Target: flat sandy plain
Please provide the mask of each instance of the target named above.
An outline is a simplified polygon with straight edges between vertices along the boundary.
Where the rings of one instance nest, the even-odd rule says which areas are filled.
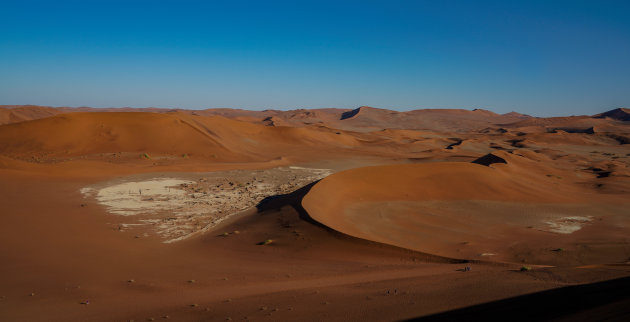
[[[34,106],[1,106],[0,110],[0,321],[277,321],[386,321],[412,319],[441,320],[629,320],[630,312],[630,110],[618,109],[592,116],[537,118],[517,113],[499,114],[483,110],[418,110],[405,113],[365,107],[353,110],[329,109],[284,111],[119,109],[57,108]]]

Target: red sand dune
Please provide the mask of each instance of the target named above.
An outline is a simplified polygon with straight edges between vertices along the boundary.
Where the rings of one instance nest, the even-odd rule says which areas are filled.
[[[535,161],[513,154],[495,152],[508,164],[493,163],[488,166],[471,163],[456,163],[448,162],[371,167],[348,170],[328,177],[315,185],[304,199],[303,206],[314,219],[336,230],[353,236],[412,249],[423,252],[452,258],[517,260],[518,256],[508,245],[515,246],[514,242],[534,245],[548,238],[558,238],[557,234],[550,233],[549,222],[580,215],[575,211],[577,206],[587,210],[588,216],[605,216],[610,209],[602,211],[603,206],[617,209],[610,204],[606,206],[598,205],[607,198],[601,196],[598,202],[588,202],[594,191],[566,181],[559,186],[542,179],[553,170],[543,168]],[[610,199],[623,204],[625,197],[612,195]],[[480,254],[493,254],[484,258]],[[544,259],[539,264],[548,264]],[[566,240],[573,238],[567,235]]]
[[[181,119],[168,114],[140,113],[127,112],[123,113],[111,113],[74,113],[58,115],[54,117],[4,126],[0,130],[0,151],[6,154],[23,155],[33,152],[45,153],[61,157],[87,155],[102,153],[132,152],[139,153],[150,152],[169,153],[174,155],[193,152],[206,155],[217,154],[227,158],[232,154],[213,137]]]
[[[137,156],[144,153],[161,155],[202,157],[220,161],[230,160],[237,161],[260,160],[282,156],[288,145],[298,148],[316,145],[334,146],[339,145],[352,146],[357,144],[356,140],[350,136],[324,128],[313,128],[267,127],[217,116],[211,117],[195,116],[183,113],[92,112],[94,113],[71,113],[59,115],[49,118],[7,125],[0,128],[0,152],[23,159],[38,156],[63,158],[108,153],[132,153]]]

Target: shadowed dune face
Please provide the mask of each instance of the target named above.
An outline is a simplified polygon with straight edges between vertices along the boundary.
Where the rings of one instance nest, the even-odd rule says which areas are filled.
[[[488,166],[491,164],[500,163],[507,163],[503,158],[496,156],[493,154],[488,154],[484,156],[473,161],[471,162],[473,163]]]
[[[303,201],[303,206],[314,219],[336,230],[357,237],[398,246],[436,255],[454,258],[514,261],[522,259],[522,252],[526,249],[545,248],[545,241],[552,240],[557,244],[570,242],[576,237],[572,234],[587,228],[596,231],[602,224],[600,220],[615,214],[620,221],[614,224],[616,231],[629,227],[628,219],[623,216],[625,206],[617,204],[588,203],[588,199],[580,199],[590,194],[586,191],[570,190],[533,179],[537,170],[522,169],[508,162],[487,166],[471,163],[455,163],[451,162],[371,167],[350,170],[329,176],[315,185]],[[528,256],[527,260],[538,260],[540,264],[551,264],[544,257]],[[522,166],[532,165],[530,161],[513,156],[514,160]]]
[[[576,286],[572,286],[520,296],[489,303],[407,320],[408,321],[429,321],[433,322],[471,320],[477,321],[490,320],[498,316],[509,316],[519,311],[518,321],[556,320],[561,321],[616,320],[623,321],[630,313],[630,295],[623,291],[630,286],[630,278],[626,277],[608,281]]]
[[[618,108],[593,116],[596,118],[608,118],[617,120],[622,121],[630,122],[630,109],[624,108]]]

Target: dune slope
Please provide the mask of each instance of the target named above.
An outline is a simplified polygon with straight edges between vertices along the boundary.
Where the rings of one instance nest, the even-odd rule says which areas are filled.
[[[63,157],[101,153],[131,152],[138,153],[151,152],[177,154],[188,153],[197,153],[206,155],[217,154],[228,156],[233,154],[208,133],[204,132],[180,118],[167,114],[145,113],[113,113],[77,113],[65,114],[43,119],[7,125],[0,128],[0,151],[9,155],[23,156],[30,153],[38,153]]]
[[[358,144],[357,140],[351,136],[323,127],[308,127],[300,128],[264,126],[218,116],[197,116],[179,112],[166,113],[110,112],[78,112],[58,115],[47,118],[0,126],[0,153],[15,159],[28,160],[49,160],[62,161],[77,157],[88,157],[103,154],[137,158],[146,153],[150,157],[157,155],[163,158],[181,158],[181,156],[208,159],[214,161],[262,161],[281,157],[288,153],[299,154],[300,150],[307,150],[314,147],[354,146]]]
[[[314,219],[338,231],[357,237],[451,258],[516,261],[532,249],[545,248],[544,241],[553,240],[558,244],[569,243],[586,231],[596,231],[602,223],[593,223],[597,219],[624,212],[623,206],[611,204],[590,204],[581,199],[590,192],[558,186],[555,182],[545,181],[532,165],[536,162],[504,153],[508,164],[499,163],[488,166],[473,163],[449,162],[370,167],[354,169],[332,175],[317,183],[303,201],[303,206]],[[527,257],[545,264],[558,263],[540,256]],[[627,226],[627,219],[616,227],[617,231]]]
[[[56,115],[62,113],[58,110],[53,108],[40,106],[28,106],[0,106],[0,125],[7,124],[16,123],[31,120],[44,118]]]

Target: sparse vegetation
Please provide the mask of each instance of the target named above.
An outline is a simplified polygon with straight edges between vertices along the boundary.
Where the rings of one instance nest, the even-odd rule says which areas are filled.
[[[274,241],[271,239],[266,239],[266,240],[259,243],[256,245],[268,245],[273,243]]]
[[[147,153],[143,153],[141,156],[142,158],[147,159],[151,159],[150,155]]]

